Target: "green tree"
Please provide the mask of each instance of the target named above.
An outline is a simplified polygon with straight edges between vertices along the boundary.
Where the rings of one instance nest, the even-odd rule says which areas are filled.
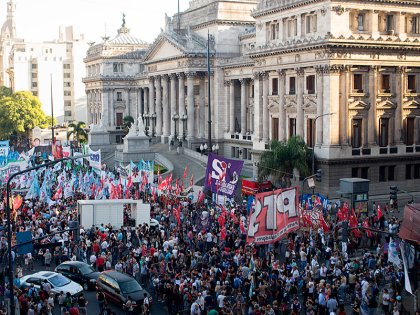
[[[295,169],[299,172],[300,176],[307,176],[310,171],[310,151],[301,137],[295,136],[290,138],[287,142],[272,141],[270,145],[270,150],[263,153],[258,168],[258,176],[259,180],[262,180],[270,178],[274,184],[279,184],[282,186],[290,186],[290,174],[293,174],[293,170]]]
[[[72,129],[67,132],[67,137],[68,141],[72,134],[77,144],[78,147],[79,143],[83,143],[86,142],[88,137],[86,132],[84,128],[85,128],[85,123],[81,121],[80,121],[76,123],[75,122],[71,123],[68,125],[68,129]]]
[[[135,121],[133,117],[129,115],[128,115],[123,118],[123,127],[126,132],[128,132],[128,130],[132,125]]]
[[[39,99],[30,92],[24,91],[20,91],[7,96],[7,94],[0,94],[0,138],[7,139],[12,135],[17,135],[19,134],[28,136],[30,131],[37,126],[44,128],[48,126],[48,122],[47,117],[43,111]],[[4,88],[0,93],[5,90]]]

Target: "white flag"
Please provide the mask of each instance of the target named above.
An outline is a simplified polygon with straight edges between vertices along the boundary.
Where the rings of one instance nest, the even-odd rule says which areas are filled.
[[[400,268],[401,268],[401,261],[398,255],[396,244],[391,237],[390,239],[388,253],[388,262],[390,262],[394,264],[396,266]]]

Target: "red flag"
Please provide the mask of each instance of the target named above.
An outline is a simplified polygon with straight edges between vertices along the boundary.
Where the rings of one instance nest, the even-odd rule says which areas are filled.
[[[54,195],[53,198],[55,200],[57,200],[61,198],[63,189],[62,190],[61,184],[58,189]]]
[[[350,215],[349,226],[350,228],[354,228],[357,227],[358,223],[358,221],[354,211],[354,209],[352,209],[352,214]]]
[[[327,231],[328,233],[330,229],[329,228],[322,214],[320,214],[320,225],[326,234]]]
[[[367,217],[362,224],[363,226],[364,227],[368,228],[370,227]],[[368,238],[369,236],[369,238],[373,236],[372,232],[368,230],[366,230],[366,234]]]
[[[131,188],[133,184],[132,179],[131,175],[130,177],[129,175],[128,180],[126,187],[127,190]]]
[[[243,220],[240,220],[240,230],[242,234],[246,234],[245,227],[244,228]]]
[[[203,202],[205,197],[205,194],[200,191],[199,190],[199,194],[197,202],[199,204]]]
[[[188,170],[188,165],[186,165],[184,170],[183,177],[185,179],[186,179]]]
[[[377,212],[378,214],[377,215],[379,221],[383,215],[383,213],[379,204],[378,205]]]
[[[220,233],[220,238],[223,240],[225,240],[226,236],[226,227],[223,226]]]
[[[313,224],[310,218],[310,216],[305,213],[302,213],[302,223],[304,227],[313,227]]]
[[[224,215],[222,213],[220,216],[219,214],[218,221],[218,222],[221,227],[224,227],[226,220]]]
[[[21,196],[19,195],[17,195],[13,200],[13,208],[14,210],[18,210],[21,206],[22,205],[22,201],[23,201]]]
[[[190,180],[190,186],[193,186],[194,182],[194,174],[192,174]]]

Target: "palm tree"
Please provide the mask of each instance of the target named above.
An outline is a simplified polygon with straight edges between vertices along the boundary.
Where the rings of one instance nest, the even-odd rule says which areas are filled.
[[[128,115],[123,118],[123,127],[126,132],[128,132],[128,130],[132,125],[135,122],[133,117],[129,115]]]
[[[260,163],[258,167],[258,176],[259,180],[262,180],[270,178],[274,184],[280,184],[282,187],[291,185],[289,174],[293,174],[293,170],[295,169],[299,172],[300,176],[305,176],[309,174],[310,166],[310,151],[301,137],[297,136],[293,136],[286,142],[272,141],[270,145],[271,150],[264,152],[261,157]]]
[[[87,139],[87,134],[84,128],[85,128],[85,123],[81,121],[80,121],[76,123],[74,122],[69,124],[67,128],[71,128],[71,130],[67,132],[67,137],[68,141],[72,134],[77,143],[77,145],[78,147],[81,142],[85,142]]]

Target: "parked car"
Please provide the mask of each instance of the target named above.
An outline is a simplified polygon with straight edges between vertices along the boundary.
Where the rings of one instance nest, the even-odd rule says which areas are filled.
[[[57,296],[61,291],[65,293],[69,293],[73,296],[77,296],[81,294],[83,290],[82,286],[59,273],[54,272],[50,271],[41,271],[36,273],[29,275],[20,278],[21,286],[22,289],[30,288],[32,284],[38,290],[41,288],[42,284],[45,280],[51,285],[51,292],[55,293]]]
[[[140,284],[130,275],[113,270],[109,270],[101,273],[96,283],[96,290],[99,292],[103,292],[107,300],[119,305],[124,305],[129,297],[136,303],[136,309],[139,310],[143,304],[144,296],[145,292],[152,306],[152,298],[150,294],[140,286]]]
[[[68,261],[61,264],[55,268],[55,272],[57,272],[82,285],[83,289],[87,291],[88,290],[94,290],[96,286],[96,281],[99,277],[100,273],[96,271],[92,266],[86,263],[78,261]]]

